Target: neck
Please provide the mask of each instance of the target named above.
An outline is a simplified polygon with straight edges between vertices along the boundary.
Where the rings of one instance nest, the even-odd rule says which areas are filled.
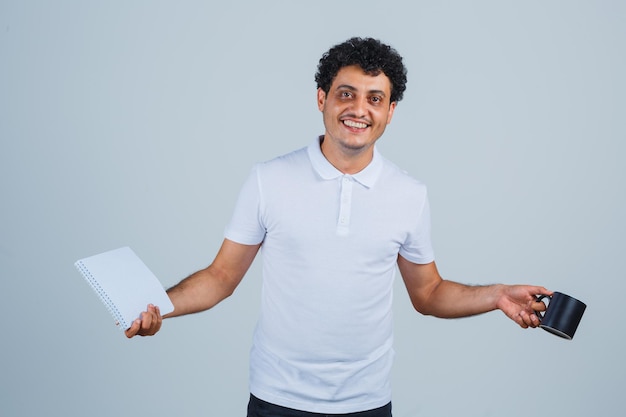
[[[331,146],[329,141],[324,140],[324,136],[320,136],[321,143],[320,147],[323,155],[335,168],[344,174],[353,175],[365,169],[373,159],[374,145],[358,149],[339,148]]]

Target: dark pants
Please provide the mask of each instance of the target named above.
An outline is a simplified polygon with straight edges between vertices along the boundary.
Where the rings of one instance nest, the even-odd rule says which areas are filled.
[[[343,414],[331,414],[315,413],[297,410],[272,404],[251,395],[248,407],[247,417],[339,417],[343,416],[348,417],[391,417],[391,402],[382,407],[371,410],[359,412]]]

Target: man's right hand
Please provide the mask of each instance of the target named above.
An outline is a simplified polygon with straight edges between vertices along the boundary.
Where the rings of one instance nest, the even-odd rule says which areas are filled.
[[[162,323],[162,317],[158,307],[151,304],[147,306],[147,310],[141,313],[140,318],[136,319],[132,324],[131,327],[124,332],[129,339],[137,335],[142,336],[151,336],[157,333],[161,327]]]

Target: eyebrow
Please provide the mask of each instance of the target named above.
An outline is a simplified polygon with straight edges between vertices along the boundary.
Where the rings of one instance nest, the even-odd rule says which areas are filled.
[[[354,87],[350,85],[346,84],[343,84],[336,87],[336,90],[343,89],[347,89],[351,91],[356,91],[358,90]],[[380,90],[369,90],[368,93],[371,94],[376,94],[386,97],[386,95],[384,91]]]

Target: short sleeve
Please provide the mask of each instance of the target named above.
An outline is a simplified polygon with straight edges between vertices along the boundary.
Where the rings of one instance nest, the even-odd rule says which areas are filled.
[[[410,232],[408,233],[407,238],[400,248],[399,254],[408,261],[418,264],[426,264],[434,261],[434,251],[432,247],[431,236],[431,223],[429,202],[425,195],[423,202],[422,208]]]
[[[259,165],[255,165],[240,191],[234,211],[231,219],[225,230],[225,238],[241,244],[252,245],[261,243],[264,239],[266,230],[260,219],[260,209],[261,201],[258,172]]]

